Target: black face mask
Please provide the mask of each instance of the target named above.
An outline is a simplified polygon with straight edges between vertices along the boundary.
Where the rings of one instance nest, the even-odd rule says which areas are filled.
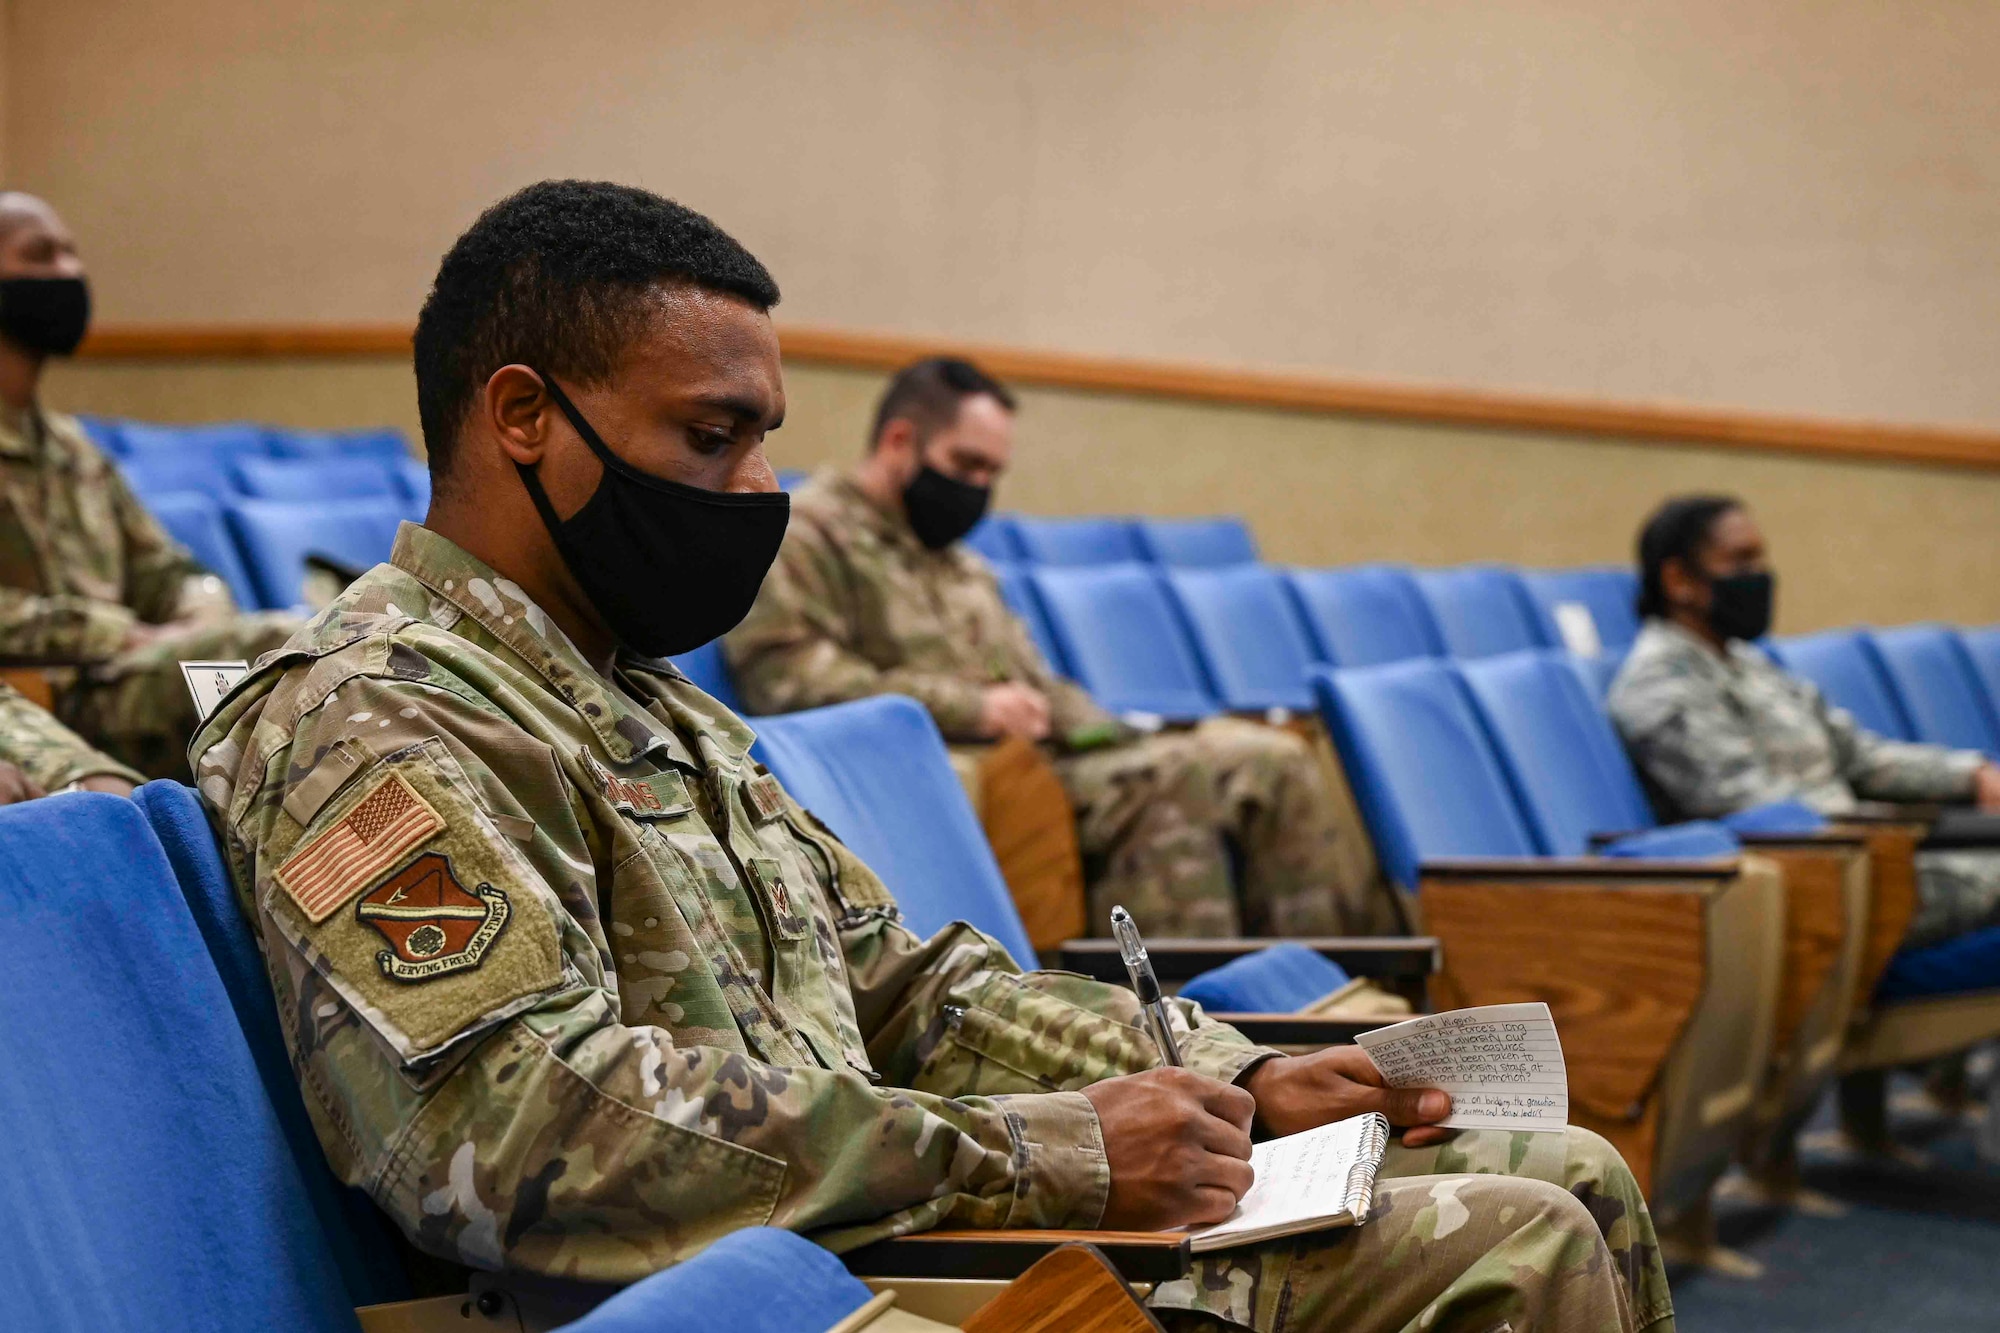
[[[1729,575],[1710,579],[1711,599],[1709,621],[1714,630],[1726,640],[1757,640],[1769,631],[1773,615],[1775,579],[1770,571]]]
[[[47,355],[70,355],[81,342],[89,325],[90,299],[87,281],[80,277],[17,277],[0,279],[0,333],[30,351]]]
[[[991,499],[992,488],[975,486],[948,476],[924,464],[903,492],[904,506],[911,528],[922,544],[932,550],[941,550],[965,536],[984,517]]]
[[[532,467],[516,464],[522,480],[565,563],[606,624],[621,642],[649,657],[671,656],[701,646],[735,627],[749,611],[780,546],[788,523],[790,497],[783,493],[723,493],[668,481],[644,473],[613,454],[551,377],[542,378],[556,404],[605,469],[597,488],[583,507],[567,520],[558,518]]]

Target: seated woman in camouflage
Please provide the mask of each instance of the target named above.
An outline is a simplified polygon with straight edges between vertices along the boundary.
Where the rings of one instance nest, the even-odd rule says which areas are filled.
[[[1644,627],[1610,691],[1609,709],[1664,818],[1714,818],[1772,801],[1797,800],[1830,815],[1853,809],[1857,800],[1971,802],[1986,810],[2000,810],[2000,769],[1976,752],[1890,740],[1863,729],[1849,713],[1828,703],[1813,684],[1783,671],[1753,644],[1769,630],[1775,582],[1762,535],[1749,511],[1733,497],[1695,496],[1670,500],[1650,518],[1639,539]],[[2000,921],[2000,851],[1929,851],[1918,855],[1919,905],[1906,939],[1912,944],[1931,943]]]

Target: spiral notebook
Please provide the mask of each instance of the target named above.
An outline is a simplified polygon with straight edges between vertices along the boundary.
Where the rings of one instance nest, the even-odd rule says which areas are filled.
[[[1284,1236],[1364,1223],[1372,1206],[1374,1182],[1392,1131],[1382,1115],[1370,1113],[1256,1145],[1252,1149],[1253,1184],[1228,1220],[1191,1232],[1190,1250],[1199,1252],[1252,1244]]]

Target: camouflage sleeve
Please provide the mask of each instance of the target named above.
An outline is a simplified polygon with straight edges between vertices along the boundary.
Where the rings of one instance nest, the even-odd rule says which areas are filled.
[[[118,777],[137,785],[144,780],[140,775],[94,748],[42,708],[5,683],[0,683],[0,759],[13,763],[49,793],[85,778],[101,776]]]
[[[1842,774],[1860,798],[1889,801],[1952,801],[1965,799],[1972,795],[1975,771],[1986,761],[1980,752],[1891,740],[1861,727],[1848,711],[1829,705],[1814,687],[1814,704],[1833,740],[1834,753]]]
[[[1714,818],[1757,805],[1796,797],[1798,785],[1773,772],[1765,762],[1746,719],[1729,706],[1718,691],[1692,677],[1661,671],[1622,684],[1612,702],[1613,717],[1636,765],[1682,818]]]
[[[0,588],[0,655],[57,662],[96,662],[118,654],[139,617],[122,604],[75,595],[41,595],[14,588]]]
[[[1098,1080],[1157,1067],[1159,1060],[1132,990],[1065,972],[1023,972],[1001,944],[965,923],[955,923],[926,942],[902,925],[886,887],[823,826],[806,814],[834,859],[831,876],[850,912],[841,923],[842,948],[870,1061],[890,1082],[951,1097],[1087,1087]],[[1234,1029],[1208,1018],[1197,1003],[1171,1000],[1178,1046],[1187,1067],[1227,1083],[1275,1052],[1252,1044]]]
[[[124,603],[143,621],[161,624],[182,613],[182,603],[191,587],[208,572],[164,528],[140,502],[116,468],[106,466],[103,479],[110,492],[125,551],[127,574]]]
[[[747,619],[722,641],[734,683],[750,712],[760,714],[792,711],[887,693],[911,695],[926,707],[947,739],[976,739],[984,692],[981,683],[948,673],[877,667],[853,649],[854,635],[846,615],[845,571],[839,558],[813,524],[794,523]]]
[[[537,819],[524,819],[478,757],[522,736],[469,690],[437,672],[422,682],[354,677],[291,729],[259,724],[241,780],[225,787],[213,781],[239,754],[236,736],[202,753],[204,795],[227,795],[237,880],[252,894],[278,1004],[321,1139],[343,1178],[369,1192],[422,1249],[484,1269],[511,1268],[600,1282],[631,1282],[741,1227],[771,1223],[842,1245],[940,1223],[993,1227],[1091,1226],[1103,1210],[1102,1151],[1095,1115],[1081,1094],[1043,1090],[955,1098],[874,1083],[855,1070],[775,1066],[671,1028],[623,1022],[619,982],[589,931],[614,873],[575,796],[535,795]]]

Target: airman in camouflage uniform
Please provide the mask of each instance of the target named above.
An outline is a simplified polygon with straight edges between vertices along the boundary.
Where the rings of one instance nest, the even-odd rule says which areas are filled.
[[[964,924],[918,940],[877,878],[749,757],[750,729],[664,663],[621,654],[614,680],[598,673],[523,590],[432,530],[405,525],[393,554],[255,670],[201,731],[192,748],[201,793],[218,814],[240,901],[256,925],[307,1104],[334,1169],[371,1195],[422,1250],[477,1268],[626,1283],[693,1254],[728,1230],[770,1222],[839,1249],[934,1226],[1093,1227],[1112,1184],[1096,1113],[1080,1088],[1155,1065],[1131,992],[1063,973],[1020,973],[998,945]],[[1667,1330],[1672,1311],[1644,1201],[1614,1149],[1586,1131],[1566,1135],[1463,1133],[1431,1149],[1392,1149],[1368,1225],[1209,1256],[1151,1300],[1175,1328]],[[1190,1070],[1230,1082],[1275,1057],[1180,1001],[1173,1020]]]
[[[918,540],[904,515],[884,510],[851,475],[824,474],[796,493],[786,541],[749,617],[723,641],[735,685],[752,713],[789,711],[889,692],[909,694],[925,705],[948,741],[978,742],[983,690],[1003,681],[1026,685],[1046,698],[1056,765],[1076,814],[1094,929],[1105,932],[1111,906],[1122,903],[1144,931],[1165,936],[1294,936],[1365,933],[1384,927],[1378,898],[1335,854],[1335,815],[1319,765],[1301,738],[1258,723],[1223,717],[1188,730],[1140,736],[1051,669],[982,558],[959,542],[933,551]],[[1242,852],[1242,884],[1233,887],[1229,842]]]
[[[1813,684],[1783,671],[1751,643],[1731,639],[1722,653],[1677,623],[1657,618],[1648,620],[1609,692],[1609,710],[1663,814],[1673,818],[1711,818],[1774,801],[1799,800],[1831,816],[1854,809],[1857,799],[1951,803],[1973,797],[1975,776],[1988,761],[1978,752],[1891,740],[1865,730],[1846,710],[1830,705]],[[1919,905],[1907,937],[1911,944],[1930,943],[1993,923],[2000,914],[2000,854],[1981,851],[1928,851],[1918,855]]]
[[[8,685],[0,682],[0,761],[17,766],[42,792],[54,792],[91,778],[110,778],[135,786],[144,779],[127,767],[96,750],[41,707]]]
[[[236,616],[225,585],[198,565],[145,510],[75,420],[46,410],[35,396],[47,358],[71,353],[88,328],[89,300],[85,271],[68,228],[47,203],[28,194],[0,191],[0,280],[7,288],[0,310],[0,381],[8,386],[0,411],[0,657],[50,664],[64,669],[55,711],[75,732],[149,776],[185,776],[185,746],[197,719],[176,665],[183,659],[249,658],[284,641],[299,623],[289,616]]]
[[[283,643],[300,623],[290,614],[236,612],[226,586],[165,532],[74,419],[33,406],[23,413],[0,416],[0,656],[78,665],[59,692],[55,711],[71,728],[147,776],[185,776],[185,746],[197,719],[177,665],[181,660],[252,658]]]

